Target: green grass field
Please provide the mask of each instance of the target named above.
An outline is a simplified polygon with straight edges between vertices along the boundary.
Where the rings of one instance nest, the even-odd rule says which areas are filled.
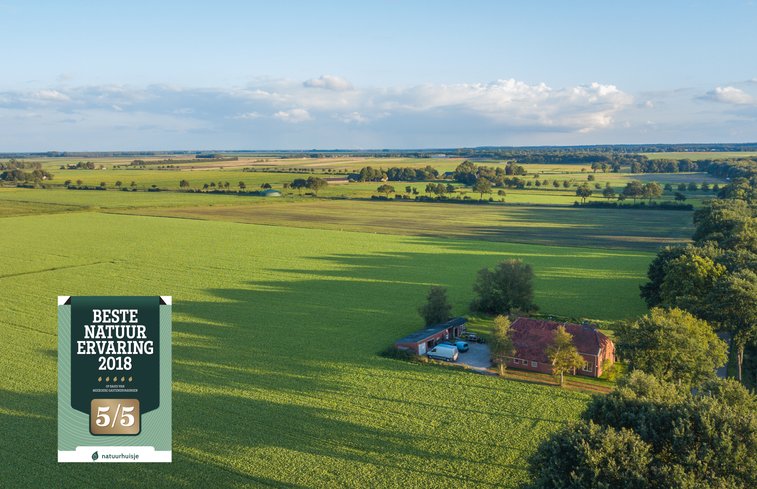
[[[170,207],[142,208],[114,211],[145,215],[287,226],[389,234],[461,238],[503,242],[653,251],[663,245],[687,242],[693,230],[691,212],[672,211],[604,210],[563,207],[514,206],[372,201],[322,200],[272,201],[268,199],[263,206],[253,203],[225,206]]]
[[[0,197],[17,203],[86,205],[89,212],[49,213],[47,208],[31,209],[38,214],[3,218],[0,242],[5,252],[0,282],[9,300],[0,321],[0,369],[0,431],[3,435],[2,453],[18,462],[0,465],[0,480],[11,487],[88,486],[104,477],[115,487],[139,486],[146,480],[156,487],[276,485],[290,487],[382,487],[439,486],[516,487],[527,479],[525,459],[546,435],[578,416],[588,399],[587,394],[381,358],[376,353],[420,324],[416,309],[431,284],[447,285],[456,313],[466,313],[476,270],[508,258],[521,258],[535,267],[537,304],[547,313],[607,320],[633,317],[645,311],[637,292],[652,254],[642,245],[632,251],[526,244],[456,237],[412,236],[128,215],[102,214],[80,199],[111,199],[113,208],[129,207],[126,192],[25,191],[3,190]],[[55,295],[172,294],[174,298],[174,463],[169,466],[137,465],[58,465],[55,461],[56,350]],[[188,194],[138,194],[154,205],[181,206]]]

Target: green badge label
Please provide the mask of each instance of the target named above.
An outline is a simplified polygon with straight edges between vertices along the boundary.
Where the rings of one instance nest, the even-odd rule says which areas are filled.
[[[59,300],[59,402],[59,462],[171,462],[171,298],[167,296],[135,297],[75,297],[61,296]]]

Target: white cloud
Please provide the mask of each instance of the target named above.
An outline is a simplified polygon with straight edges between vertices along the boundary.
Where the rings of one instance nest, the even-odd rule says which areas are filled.
[[[708,100],[729,104],[740,105],[749,105],[755,103],[755,98],[741,89],[732,86],[718,87],[708,92],[701,98]]]
[[[234,116],[232,117],[233,119],[244,120],[253,120],[262,117],[262,114],[261,114],[257,112],[246,112]]]
[[[66,102],[70,100],[70,97],[56,90],[48,89],[33,92],[30,96],[31,99],[37,100],[45,102]]]
[[[632,97],[614,86],[595,83],[563,89],[554,89],[543,83],[532,85],[512,79],[487,83],[444,85],[425,85],[388,93],[382,106],[387,110],[418,112],[423,111],[457,113],[482,117],[505,126],[517,126],[549,128],[562,131],[589,131],[611,125],[616,112],[632,103]]]
[[[348,91],[354,89],[351,83],[342,77],[331,75],[321,75],[320,77],[307,80],[302,85],[309,88],[319,88],[336,91]]]
[[[299,123],[311,120],[311,115],[307,110],[299,108],[283,111],[279,111],[273,114],[273,117],[282,121],[292,123]]]
[[[356,111],[350,113],[337,115],[337,119],[345,123],[349,124],[353,123],[358,124],[363,124],[369,122],[369,119],[360,113]]]

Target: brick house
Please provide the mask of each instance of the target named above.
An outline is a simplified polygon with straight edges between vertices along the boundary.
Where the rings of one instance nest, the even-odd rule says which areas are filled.
[[[566,331],[573,336],[573,344],[585,361],[582,368],[577,369],[576,374],[593,377],[601,377],[604,361],[615,362],[615,345],[607,336],[588,324],[577,324],[535,319],[520,317],[511,324],[512,336],[515,352],[514,357],[506,357],[506,363],[508,367],[552,374],[552,367],[546,353],[547,348],[552,344],[555,332],[559,326],[564,326]]]

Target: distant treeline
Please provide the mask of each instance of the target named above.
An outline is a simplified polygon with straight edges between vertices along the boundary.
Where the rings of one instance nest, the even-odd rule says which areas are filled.
[[[449,177],[458,182],[467,185],[472,185],[481,179],[489,180],[493,186],[510,186],[506,182],[510,181],[509,176],[527,175],[525,168],[512,162],[508,162],[504,166],[490,167],[476,164],[467,160],[457,166],[454,172],[449,172]],[[440,172],[429,165],[423,168],[401,167],[393,167],[386,170],[369,166],[361,168],[358,173],[349,175],[350,179],[361,182],[398,181],[404,181],[409,182],[435,180],[440,178]]]
[[[573,162],[590,164],[597,155],[628,155],[636,153],[681,152],[734,152],[757,151],[757,143],[719,143],[715,144],[647,144],[613,145],[559,146],[517,147],[436,148],[415,149],[335,150],[278,151],[234,150],[233,154],[256,156],[268,156],[282,158],[376,157],[381,158],[407,157],[412,158],[434,158],[443,157],[514,160],[518,162],[544,162],[549,161],[557,163]],[[49,151],[50,152],[2,153],[0,157],[53,157],[86,158],[111,157],[136,157],[174,155],[198,155],[202,158],[224,154],[213,151],[126,151],[100,152],[71,152]]]
[[[652,160],[640,155],[639,159],[630,164],[630,169],[631,173],[667,173],[690,172],[707,172],[715,176],[723,178],[735,176],[745,176],[741,174],[746,169],[748,173],[753,171],[757,162],[757,158],[708,159],[697,160],[683,159],[658,159]],[[736,167],[739,170],[732,174],[731,173]]]
[[[757,174],[757,158],[752,158],[748,159],[735,159],[715,161],[711,162],[706,171],[712,175],[722,178],[754,178]]]

